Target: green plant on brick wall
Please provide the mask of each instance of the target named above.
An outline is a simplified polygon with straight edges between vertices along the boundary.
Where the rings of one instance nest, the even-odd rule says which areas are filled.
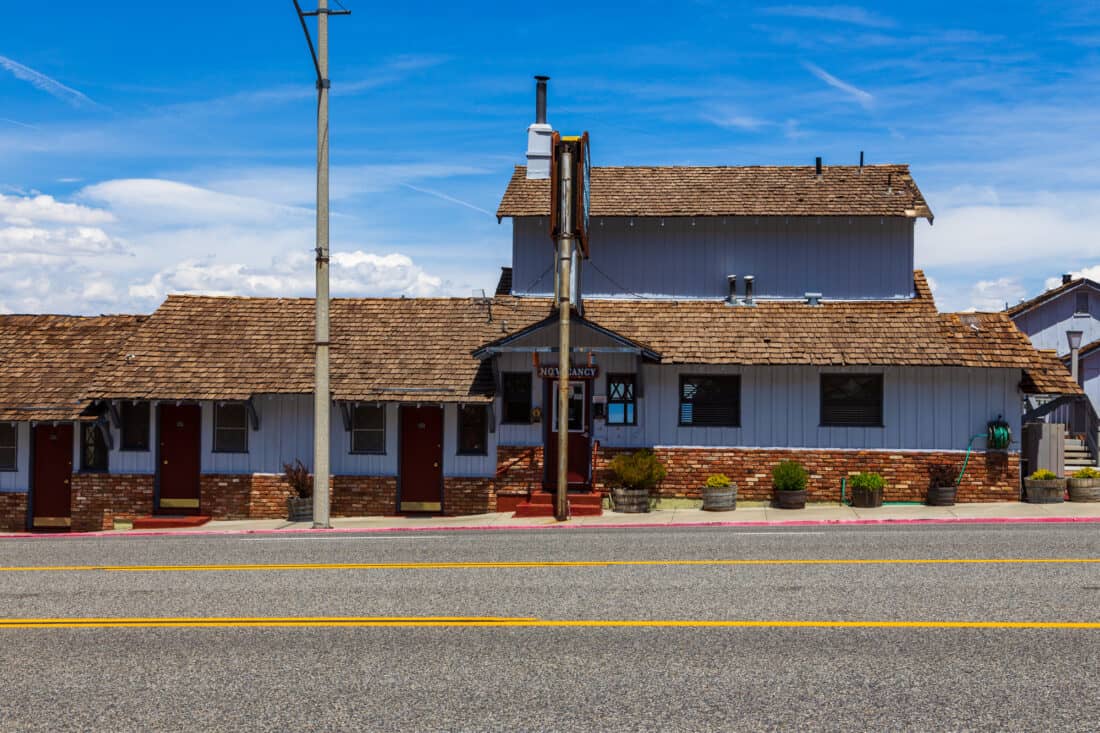
[[[806,488],[808,477],[808,472],[799,462],[789,460],[778,463],[772,471],[774,488],[778,491],[800,491]]]
[[[1031,480],[1042,481],[1051,480],[1055,480],[1059,477],[1053,472],[1046,469],[1041,469],[1036,471],[1028,477]]]
[[[878,491],[884,490],[885,485],[885,480],[880,474],[873,472],[861,472],[851,476],[848,483],[851,489]]]
[[[610,462],[608,467],[613,477],[621,487],[629,489],[644,489],[650,492],[659,485],[666,477],[667,471],[660,459],[649,449],[616,455]]]
[[[723,474],[716,474],[708,476],[705,484],[707,488],[718,489],[722,489],[729,488],[732,484],[732,480],[727,476]]]

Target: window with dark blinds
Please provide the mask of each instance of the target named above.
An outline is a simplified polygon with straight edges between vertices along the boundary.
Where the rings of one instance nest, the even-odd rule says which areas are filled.
[[[836,427],[881,427],[883,423],[883,376],[879,374],[822,374],[821,379],[821,425]]]
[[[351,433],[351,454],[384,454],[386,446],[385,433],[385,411],[383,405],[357,404],[352,408]]]
[[[530,372],[504,372],[502,376],[502,390],[503,424],[530,424],[531,420],[532,386],[532,376]]]
[[[150,404],[146,402],[123,402],[120,406],[121,432],[120,447],[121,451],[131,451],[144,452],[149,450],[150,418]]]
[[[0,471],[13,471],[17,470],[17,433],[15,424],[11,423],[0,423]]]
[[[683,426],[740,427],[740,375],[709,375],[707,376],[680,376],[680,395],[679,424]]]
[[[248,418],[246,406],[242,403],[214,404],[214,438],[213,451],[220,453],[248,453]]]

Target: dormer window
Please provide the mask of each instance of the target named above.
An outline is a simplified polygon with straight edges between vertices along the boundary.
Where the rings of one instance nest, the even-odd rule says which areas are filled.
[[[1090,293],[1086,290],[1080,290],[1075,295],[1075,315],[1087,315],[1090,311]]]

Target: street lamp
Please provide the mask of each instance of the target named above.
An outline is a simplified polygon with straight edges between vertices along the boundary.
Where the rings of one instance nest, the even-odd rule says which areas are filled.
[[[1079,368],[1079,350],[1080,350],[1083,333],[1081,330],[1066,331],[1066,334],[1071,356],[1071,375],[1074,380],[1078,382]]]

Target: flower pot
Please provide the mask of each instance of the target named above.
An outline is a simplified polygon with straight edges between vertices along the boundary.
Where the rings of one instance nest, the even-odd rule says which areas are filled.
[[[735,484],[724,488],[703,487],[702,493],[703,502],[702,509],[706,511],[733,511],[736,507],[737,486]]]
[[[956,503],[957,489],[957,485],[949,485],[947,486],[933,486],[928,489],[927,502],[929,506],[952,506]]]
[[[287,498],[287,519],[291,522],[297,522],[312,521],[313,517],[313,502],[312,497],[301,498],[292,496]]]
[[[780,490],[775,490],[775,496],[776,504],[779,508],[790,509],[801,509],[805,507],[807,495],[807,489],[793,490],[788,491]]]
[[[623,513],[644,513],[650,511],[649,490],[643,489],[613,488],[611,492],[613,504],[613,511]]]
[[[1063,503],[1066,487],[1066,479],[1056,479],[1044,480],[1024,479],[1026,502],[1039,504],[1048,503]]]
[[[1093,478],[1089,479],[1079,479],[1071,478],[1067,480],[1069,499],[1072,502],[1100,502],[1100,479]]]
[[[853,487],[851,491],[851,506],[858,508],[876,508],[882,506],[883,498],[883,490],[879,489],[859,488]]]

